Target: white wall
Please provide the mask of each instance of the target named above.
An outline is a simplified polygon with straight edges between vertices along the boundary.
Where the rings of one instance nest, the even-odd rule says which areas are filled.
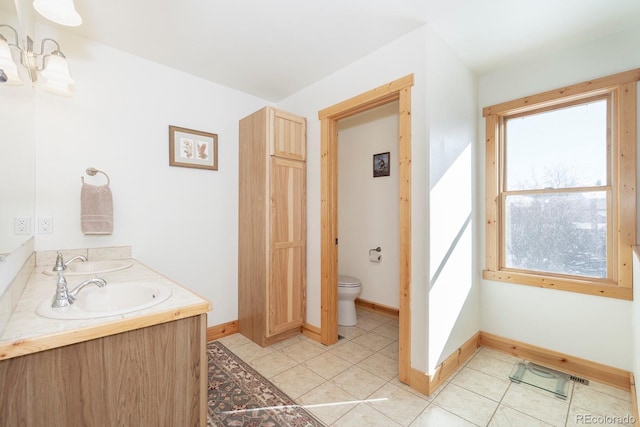
[[[132,245],[134,257],[211,301],[214,307],[208,318],[209,326],[237,319],[238,120],[265,105],[266,101],[157,64],[70,34],[40,26],[36,28],[38,39],[48,34],[59,41],[68,59],[75,84],[72,98],[55,97],[38,88],[36,122],[37,144],[36,215],[53,217],[53,234],[36,235],[35,250]],[[114,201],[114,233],[109,236],[84,236],[80,230],[80,179],[89,165],[109,173]],[[168,125],[174,125],[219,134],[219,171],[212,171],[168,166]],[[104,177],[87,177],[87,182],[103,184]]]
[[[422,27],[314,84],[277,104],[281,108],[307,117],[307,214],[308,228],[307,257],[307,322],[316,326],[320,326],[320,130],[317,111],[404,76],[413,73],[415,83],[412,89],[412,223],[411,320],[411,355],[412,365],[417,369],[426,371],[427,325],[426,311],[428,282],[426,263],[427,257],[427,187],[428,156],[426,128],[425,78],[426,56],[425,40],[430,29]]]
[[[361,280],[364,285],[360,299],[399,309],[399,214],[398,143],[398,101],[385,105],[339,121],[338,126],[338,231],[339,238],[338,273],[353,276]],[[372,172],[373,154],[390,152],[390,175],[374,178]],[[376,263],[369,261],[369,249],[381,247],[381,262]]]
[[[632,369],[631,302],[608,298],[481,280],[481,330],[608,365],[628,370]],[[478,191],[484,194],[484,121],[480,116],[482,107],[631,69],[640,66],[640,28],[605,38],[551,55],[508,67],[480,77],[478,113],[479,127],[477,152],[478,172],[476,178],[480,187]],[[478,232],[480,237],[476,253],[478,265],[484,266],[485,248],[484,227],[479,227]],[[478,198],[476,205],[478,225],[484,222],[484,198]]]
[[[473,170],[473,147],[476,136],[477,78],[438,37],[430,35],[427,44],[427,95],[428,103],[430,160],[429,241],[429,271],[430,283],[428,312],[429,320],[429,356],[428,373],[433,373],[439,364],[479,330],[479,298],[478,286],[474,283],[472,202],[473,198],[472,174]]]

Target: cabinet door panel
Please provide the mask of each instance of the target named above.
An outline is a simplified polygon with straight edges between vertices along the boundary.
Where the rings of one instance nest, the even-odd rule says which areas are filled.
[[[304,321],[305,314],[306,264],[306,207],[305,164],[301,162],[272,157],[270,188],[271,199],[270,220],[270,269],[268,293],[268,305],[269,309],[268,336],[300,326]]]
[[[273,130],[272,139],[270,145],[270,155],[304,161],[306,157],[306,123],[305,119],[276,110],[272,110],[273,114],[272,122],[273,124]]]
[[[301,244],[296,246],[276,248],[272,253],[271,262],[271,276],[269,294],[269,336],[301,326],[304,321],[304,303],[305,299],[303,283],[304,279],[304,248]]]

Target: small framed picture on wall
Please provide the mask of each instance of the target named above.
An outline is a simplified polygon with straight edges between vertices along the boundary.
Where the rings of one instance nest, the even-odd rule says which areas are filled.
[[[373,177],[381,177],[390,175],[390,152],[383,153],[373,154]]]
[[[169,166],[175,166],[214,170],[218,170],[218,135],[211,133],[178,127],[169,125]]]

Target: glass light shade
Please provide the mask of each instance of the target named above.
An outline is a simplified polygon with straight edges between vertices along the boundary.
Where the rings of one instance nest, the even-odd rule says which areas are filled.
[[[0,67],[4,72],[7,78],[6,84],[19,85],[23,83],[18,74],[17,66],[12,58],[10,49],[7,42],[4,38],[0,38]]]
[[[70,75],[67,61],[62,55],[52,54],[48,59],[45,68],[40,75],[47,80],[44,89],[50,92],[61,95],[70,96],[71,94],[68,86],[74,83],[74,82]]]
[[[82,24],[82,19],[76,10],[74,5],[73,0],[34,0],[33,5],[37,12],[45,18],[61,25],[70,26],[78,26]]]
[[[71,96],[71,92],[68,84],[57,82],[52,80],[48,80],[43,86],[44,89],[49,92],[58,95],[70,97]]]

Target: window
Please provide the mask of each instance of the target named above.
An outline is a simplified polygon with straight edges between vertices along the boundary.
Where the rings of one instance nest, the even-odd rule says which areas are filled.
[[[483,112],[486,122],[486,220],[486,268],[483,275],[486,279],[627,299],[632,298],[631,257],[636,235],[636,82],[640,77],[640,69],[485,108]]]

